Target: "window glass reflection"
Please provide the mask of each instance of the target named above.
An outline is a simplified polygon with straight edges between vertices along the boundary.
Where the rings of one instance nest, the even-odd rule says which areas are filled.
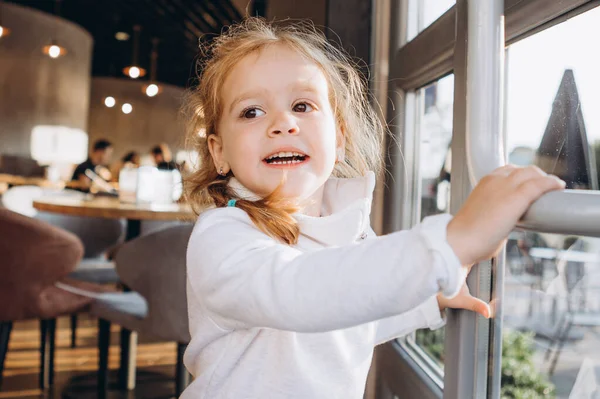
[[[591,398],[600,381],[600,240],[595,238],[514,231],[507,244],[506,280],[505,284],[502,387],[503,397],[517,398],[524,397]],[[509,162],[520,165],[535,164],[547,172],[558,175],[567,182],[568,188],[597,190],[600,153],[600,54],[584,44],[587,38],[600,36],[600,8],[596,8],[568,21],[518,42],[508,48],[507,75],[507,104],[506,127]]]
[[[598,73],[600,66],[600,52],[592,51],[582,45],[575,45],[591,35],[600,34],[600,8],[586,13],[510,46],[508,53],[507,77],[508,81],[507,100],[507,146],[510,162],[521,165],[536,164],[549,173],[557,174],[568,182],[568,188],[598,189],[597,169],[600,140],[600,77]]]
[[[454,6],[457,0],[412,0],[409,4],[409,25],[413,28],[409,28],[409,36],[408,39],[411,40],[414,36],[428,27],[453,6]]]
[[[419,128],[420,147],[419,154],[420,164],[419,171],[421,187],[420,219],[433,215],[449,211],[450,185],[450,143],[452,135],[453,105],[454,75],[449,75],[419,91],[420,103]],[[433,331],[429,330],[418,330],[414,336],[414,342],[441,367],[443,368],[444,328]]]

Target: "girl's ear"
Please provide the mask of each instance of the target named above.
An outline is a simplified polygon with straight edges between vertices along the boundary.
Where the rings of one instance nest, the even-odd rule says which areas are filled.
[[[345,149],[346,141],[344,132],[342,127],[339,127],[338,130],[337,134],[336,157],[336,163],[344,162],[345,158]]]
[[[222,175],[226,175],[229,171],[229,166],[224,158],[223,151],[222,138],[214,134],[212,134],[207,137],[207,142],[209,151],[213,160],[213,162],[218,173]]]

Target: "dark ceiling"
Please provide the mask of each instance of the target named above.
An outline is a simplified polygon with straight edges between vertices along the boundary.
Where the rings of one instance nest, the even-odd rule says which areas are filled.
[[[143,79],[148,79],[150,74],[150,58],[153,38],[158,38],[157,80],[179,86],[186,87],[195,75],[194,60],[198,53],[198,41],[200,37],[206,39],[221,31],[222,27],[241,19],[241,14],[230,0],[64,0],[60,1],[52,0],[11,0],[11,2],[41,10],[53,14],[57,13],[63,18],[75,22],[91,33],[94,39],[92,75],[97,76],[124,77],[121,69],[131,65],[134,39],[133,28],[136,24],[141,26],[139,45],[139,64],[149,72]],[[115,38],[116,32],[127,32],[131,37],[126,41],[120,41]]]

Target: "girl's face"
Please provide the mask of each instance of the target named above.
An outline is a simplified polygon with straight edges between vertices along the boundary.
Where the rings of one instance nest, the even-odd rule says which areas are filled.
[[[325,182],[332,174],[336,160],[336,152],[343,148],[343,138],[336,126],[334,115],[329,99],[329,89],[327,79],[319,67],[285,45],[272,45],[241,59],[229,73],[221,89],[222,113],[218,125],[218,135],[211,135],[208,140],[209,148],[218,171],[221,167],[226,174],[231,170],[236,178],[248,189],[262,196],[268,195],[281,183],[283,174],[287,173],[286,180],[282,193],[284,197],[302,200],[313,198],[320,193]]]

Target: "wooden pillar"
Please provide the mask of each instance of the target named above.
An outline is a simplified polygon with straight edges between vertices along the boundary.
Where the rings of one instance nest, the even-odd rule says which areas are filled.
[[[372,2],[368,0],[326,0],[326,23],[327,29],[326,33],[329,40],[336,42],[341,43],[348,53],[358,61],[364,74],[368,73],[368,66],[371,61],[370,51],[371,47]]]

